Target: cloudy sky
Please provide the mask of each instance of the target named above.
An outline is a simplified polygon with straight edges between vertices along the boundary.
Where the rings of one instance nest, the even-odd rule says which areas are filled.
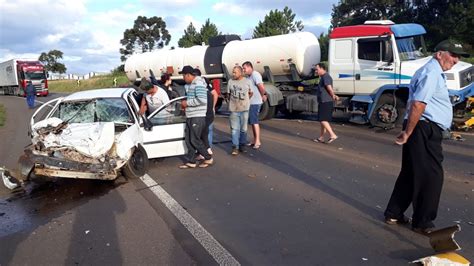
[[[172,37],[169,47],[177,46],[177,42],[191,21],[198,30],[208,17],[222,33],[238,34],[245,38],[251,37],[253,29],[272,8],[282,10],[286,4],[296,13],[297,19],[302,20],[306,30],[318,34],[329,29],[332,5],[338,2],[337,0],[301,0],[283,1],[261,0],[235,0],[225,1],[203,0],[171,0],[167,1],[155,0],[18,0],[14,1],[0,0],[0,62],[14,58],[38,58],[41,53],[56,49],[64,53],[63,62],[68,69],[67,73],[85,74],[91,71],[100,72],[107,72],[121,64],[119,50],[121,46],[119,42],[125,29],[133,27],[134,20],[140,15],[149,17],[156,16],[164,18]]]

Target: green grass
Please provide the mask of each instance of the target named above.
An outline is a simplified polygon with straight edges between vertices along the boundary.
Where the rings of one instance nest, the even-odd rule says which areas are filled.
[[[0,106],[0,127],[3,127],[6,119],[6,114],[4,106],[1,103]]]
[[[56,80],[48,81],[49,92],[73,92],[86,90],[106,88],[110,88],[114,87],[114,81],[113,83],[114,78],[117,78],[117,87],[127,85],[131,85],[127,78],[125,74],[116,75],[108,74],[110,75],[99,76],[86,80],[80,80],[79,86],[76,80]]]

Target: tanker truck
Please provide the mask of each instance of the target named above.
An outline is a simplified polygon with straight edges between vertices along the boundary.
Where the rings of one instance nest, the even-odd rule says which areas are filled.
[[[317,100],[313,92],[314,85],[308,84],[308,80],[314,79],[313,66],[320,62],[321,54],[318,39],[310,32],[299,32],[290,34],[247,40],[242,40],[236,35],[218,36],[209,40],[209,45],[196,46],[171,50],[161,50],[133,55],[125,62],[125,72],[130,81],[135,81],[141,78],[163,73],[169,73],[174,81],[182,84],[182,77],[178,73],[184,65],[190,65],[201,70],[203,76],[207,77],[218,92],[226,93],[226,81],[230,80],[233,66],[241,64],[246,61],[252,62],[255,70],[261,73],[264,79],[268,100],[261,106],[260,119],[270,119],[278,110],[288,114],[317,111]],[[340,99],[336,104],[336,109],[349,113],[351,122],[389,128],[402,122],[408,96],[408,85],[413,74],[430,59],[425,47],[423,36],[426,32],[420,24],[395,24],[390,21],[367,21],[364,25],[349,26],[336,28],[330,33],[328,70],[334,81],[333,87]],[[474,86],[472,79],[474,69],[472,65],[464,62],[459,62],[454,68],[446,72],[447,82],[455,116],[459,119],[465,119],[467,99],[474,95]]]
[[[48,82],[44,66],[37,60],[31,59],[12,59],[7,61],[0,63],[0,93],[6,95],[10,95],[25,96],[25,89],[28,81],[31,81],[35,87],[38,96],[48,96]]]

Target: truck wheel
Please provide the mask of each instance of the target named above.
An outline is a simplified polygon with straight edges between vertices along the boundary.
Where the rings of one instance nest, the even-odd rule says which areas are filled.
[[[130,178],[137,178],[143,176],[146,172],[148,168],[149,163],[148,158],[146,152],[143,147],[139,145],[139,146],[135,148],[133,153],[126,164],[123,169],[123,173],[125,177]]]
[[[406,104],[401,98],[396,96],[392,94],[382,94],[377,102],[371,117],[370,122],[372,126],[379,127],[387,128],[392,127],[399,125],[403,123],[404,116],[406,108]]]
[[[275,116],[276,106],[270,106],[268,100],[262,104],[259,115],[259,120],[267,120],[273,118],[274,114]]]

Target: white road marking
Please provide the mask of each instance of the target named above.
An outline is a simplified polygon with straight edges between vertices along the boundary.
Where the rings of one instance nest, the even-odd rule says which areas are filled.
[[[149,188],[165,205],[193,236],[206,250],[215,260],[220,265],[241,265],[217,240],[202,226],[173,198],[147,174],[146,174],[140,178]]]

